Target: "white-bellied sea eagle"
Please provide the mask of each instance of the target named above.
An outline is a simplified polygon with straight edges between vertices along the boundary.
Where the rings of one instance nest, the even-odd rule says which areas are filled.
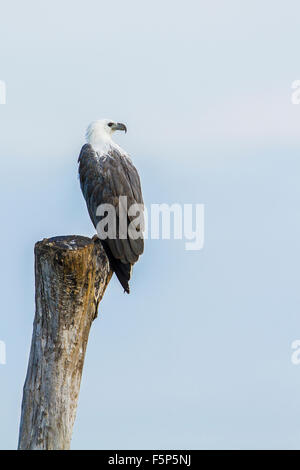
[[[113,132],[119,130],[127,132],[126,125],[107,119],[92,122],[88,127],[86,135],[87,144],[83,145],[78,159],[79,165],[79,174],[81,189],[86,202],[89,214],[95,228],[105,215],[99,215],[99,205],[108,204],[115,208],[117,229],[115,236],[107,235],[108,238],[100,237],[102,243],[112,267],[125,291],[129,294],[129,283],[132,267],[144,250],[144,242],[141,227],[137,226],[137,230],[141,232],[139,238],[131,237],[128,228],[134,219],[127,210],[125,221],[127,232],[126,237],[120,235],[119,227],[120,211],[119,201],[121,196],[126,196],[128,210],[132,205],[137,204],[143,207],[143,200],[139,175],[128,154],[117,145],[112,139]]]

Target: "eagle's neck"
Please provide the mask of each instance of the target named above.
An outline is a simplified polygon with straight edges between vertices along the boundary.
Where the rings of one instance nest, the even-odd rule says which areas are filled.
[[[113,141],[110,135],[103,133],[104,134],[96,133],[98,134],[91,135],[88,139],[88,143],[91,145],[95,152],[96,152],[100,155],[104,155],[109,153],[109,151],[116,150],[120,153],[126,155],[127,155],[125,151],[118,145]]]

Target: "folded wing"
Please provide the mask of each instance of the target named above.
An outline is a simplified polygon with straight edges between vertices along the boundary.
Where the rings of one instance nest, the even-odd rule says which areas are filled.
[[[87,206],[91,220],[96,228],[102,216],[97,216],[97,209],[100,204],[110,204],[115,207],[116,215],[116,224],[119,228],[119,196],[126,196],[128,208],[133,204],[138,204],[143,205],[143,201],[140,180],[138,173],[131,161],[126,155],[122,155],[118,150],[113,149],[105,155],[100,155],[95,152],[90,144],[87,144],[82,147],[79,159],[79,174],[81,187]],[[142,237],[135,240],[128,235],[126,239],[119,238],[119,230],[117,230],[116,238],[108,238],[102,242],[107,246],[113,258],[124,264],[134,264],[143,252],[144,248],[144,241]],[[127,229],[130,222],[136,217],[127,215]]]

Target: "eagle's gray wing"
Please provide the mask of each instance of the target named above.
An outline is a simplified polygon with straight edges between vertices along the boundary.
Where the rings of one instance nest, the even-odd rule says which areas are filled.
[[[112,149],[105,155],[99,155],[95,152],[90,144],[86,144],[82,147],[79,159],[79,174],[81,187],[91,219],[95,227],[102,218],[96,215],[97,208],[101,204],[111,204],[115,207],[117,219],[117,228],[119,225],[119,196],[127,196],[127,202],[128,208],[135,203],[143,205],[143,201],[140,180],[138,173],[131,161],[126,155],[122,155],[118,150]],[[119,239],[117,229],[117,239],[112,239],[108,238],[105,240],[114,258],[125,264],[130,263],[131,265],[135,263],[143,252],[144,246],[143,238],[133,239],[129,236],[125,239]],[[134,217],[127,216],[127,226]]]

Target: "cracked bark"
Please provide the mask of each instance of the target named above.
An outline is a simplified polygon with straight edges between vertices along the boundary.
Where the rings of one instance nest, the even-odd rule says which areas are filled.
[[[97,315],[98,306],[103,296],[112,274],[106,254],[99,240],[80,236],[67,236],[45,239],[35,244],[35,294],[36,310],[33,327],[33,333],[27,375],[24,385],[18,449],[33,449],[46,450],[51,449],[69,449],[76,412],[83,366],[90,328]]]

